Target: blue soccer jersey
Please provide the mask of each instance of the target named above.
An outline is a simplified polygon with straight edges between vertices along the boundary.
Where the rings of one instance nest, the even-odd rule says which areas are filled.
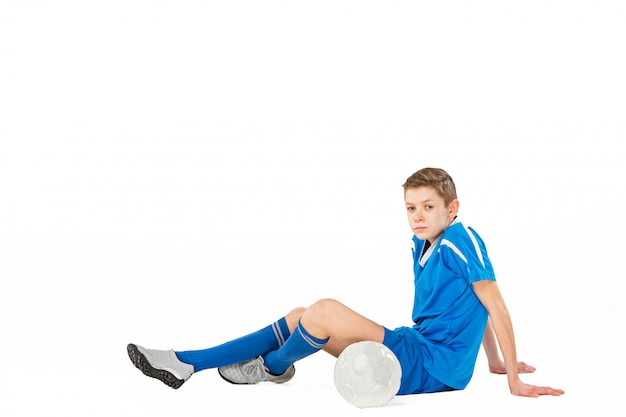
[[[424,368],[434,377],[452,388],[463,389],[469,382],[472,376],[476,359],[483,337],[488,317],[488,313],[475,294],[472,288],[472,283],[483,280],[495,280],[495,275],[483,241],[475,231],[457,220],[448,227],[437,242],[428,247],[428,241],[421,241],[414,236],[414,266],[415,288],[414,304],[412,316],[414,323],[413,327],[419,335],[420,343],[424,358]]]

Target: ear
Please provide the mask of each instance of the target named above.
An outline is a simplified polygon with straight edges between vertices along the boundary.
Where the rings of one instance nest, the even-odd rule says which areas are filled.
[[[449,208],[449,218],[452,219],[457,215],[459,208],[459,204],[460,204],[458,199],[454,199],[449,205],[448,210]]]

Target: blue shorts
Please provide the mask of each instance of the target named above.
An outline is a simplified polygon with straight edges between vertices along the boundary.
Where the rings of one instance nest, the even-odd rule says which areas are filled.
[[[411,336],[409,332],[415,332],[416,330],[410,327],[400,327],[393,330],[385,329],[383,344],[389,348],[397,357],[401,365],[402,372],[401,385],[397,394],[400,395],[446,391],[453,390],[451,388],[431,376],[423,366],[423,356],[419,342],[417,338]]]

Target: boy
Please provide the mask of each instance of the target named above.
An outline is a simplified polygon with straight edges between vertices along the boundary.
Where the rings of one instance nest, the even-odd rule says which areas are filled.
[[[517,361],[514,336],[510,317],[495,280],[495,276],[483,242],[476,232],[457,220],[459,205],[453,180],[445,170],[434,168],[424,168],[411,175],[403,185],[408,220],[413,234],[413,248],[415,289],[412,326],[391,330],[364,317],[334,299],[322,299],[307,308],[296,308],[277,321],[258,331],[218,346],[202,350],[178,352],[148,349],[132,344],[127,347],[129,358],[143,373],[177,389],[196,372],[215,367],[223,379],[234,384],[253,384],[265,381],[283,383],[290,380],[295,372],[295,362],[322,349],[336,357],[350,344],[366,340],[382,343],[392,350],[401,363],[402,377],[398,395],[464,389],[471,379],[477,355],[482,341],[492,373],[506,373],[511,393],[518,396],[561,395],[563,390],[525,384],[518,377],[519,372],[533,372],[534,368]],[[500,361],[495,336],[503,354],[504,364]]]

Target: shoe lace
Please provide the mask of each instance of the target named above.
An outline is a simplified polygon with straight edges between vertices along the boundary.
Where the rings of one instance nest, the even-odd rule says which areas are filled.
[[[262,381],[266,379],[266,375],[263,359],[264,358],[260,357],[249,361],[249,362],[242,364],[241,371],[249,380],[256,381]]]

